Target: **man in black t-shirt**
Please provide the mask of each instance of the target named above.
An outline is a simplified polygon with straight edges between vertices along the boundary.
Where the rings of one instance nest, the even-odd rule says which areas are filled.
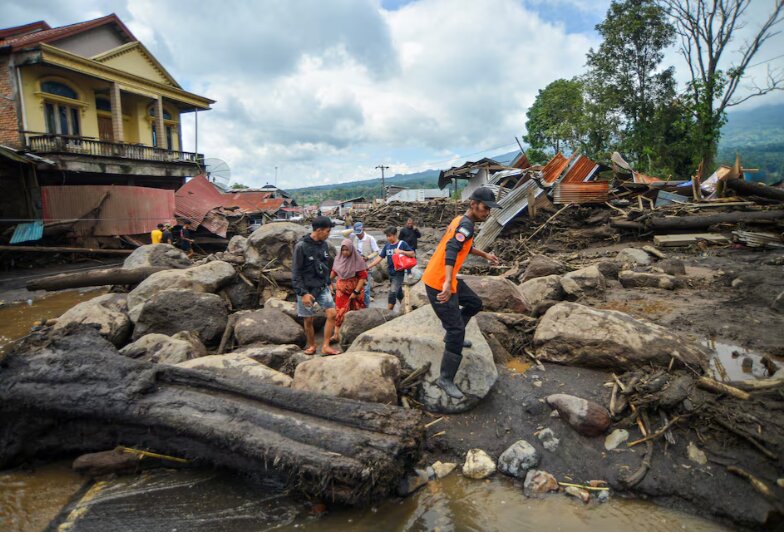
[[[398,240],[406,242],[415,252],[418,247],[418,239],[422,237],[420,231],[415,227],[413,218],[409,217],[407,220],[406,225],[399,231]]]

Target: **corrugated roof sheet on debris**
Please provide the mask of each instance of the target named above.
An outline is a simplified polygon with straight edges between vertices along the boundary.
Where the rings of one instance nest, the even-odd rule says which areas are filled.
[[[554,204],[567,204],[571,203],[576,204],[603,203],[607,202],[609,197],[609,182],[570,183],[562,181],[554,187]]]
[[[554,183],[560,176],[569,164],[572,158],[567,158],[559,152],[543,167],[542,172],[543,181],[546,183]]]
[[[509,192],[504,198],[499,201],[501,207],[493,210],[488,220],[483,223],[481,230],[475,241],[475,246],[480,249],[484,249],[493,243],[506,225],[528,207],[528,199],[529,191],[533,191],[538,207],[540,198],[545,199],[544,191],[533,180],[529,180]]]
[[[241,211],[245,213],[254,213],[266,210],[258,208],[263,202],[271,197],[272,192],[264,192],[254,191],[252,192],[239,192],[223,193],[223,206],[227,208],[236,207]]]
[[[169,190],[132,186],[106,185],[91,185],[87,186],[43,186],[41,192],[44,218],[45,222],[87,218],[76,224],[74,230],[81,235],[108,236],[139,234],[150,232],[160,223],[174,223],[175,202],[174,193]]]
[[[44,225],[43,220],[31,221],[33,222],[21,223],[17,225],[10,240],[10,244],[14,244],[39,240],[43,235]]]
[[[561,180],[561,183],[580,183],[588,181],[599,170],[600,165],[584,155],[580,155],[569,168],[564,176]]]
[[[175,212],[177,216],[186,218],[192,222],[195,226],[201,225],[207,213],[216,208],[223,206],[223,195],[209,182],[205,176],[199,175],[190,180],[175,193]]]

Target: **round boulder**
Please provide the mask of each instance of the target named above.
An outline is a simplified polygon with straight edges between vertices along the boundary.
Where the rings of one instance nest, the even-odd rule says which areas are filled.
[[[539,462],[539,454],[531,444],[524,440],[519,440],[503,452],[499,458],[498,463],[498,470],[502,473],[517,478],[524,478],[529,470],[537,466]]]
[[[287,270],[291,269],[294,244],[302,237],[308,234],[308,228],[298,224],[287,222],[275,222],[262,225],[248,237],[245,251],[246,263],[258,268],[283,266]]]
[[[122,348],[119,352],[125,356],[154,363],[176,364],[207,355],[207,350],[197,336],[187,331],[182,331],[171,337],[163,334],[151,333]]]
[[[123,268],[127,269],[143,267],[169,267],[175,269],[184,269],[192,266],[192,262],[185,252],[171,245],[162,243],[158,244],[143,245],[134,250],[125,260],[123,264]]]
[[[247,345],[253,343],[264,343],[280,345],[287,344],[301,345],[305,343],[305,333],[303,327],[283,312],[273,309],[264,308],[260,310],[242,314],[237,321],[234,328],[234,334],[240,345]]]
[[[127,295],[114,293],[102,295],[76,305],[60,316],[53,328],[55,331],[78,324],[94,324],[99,326],[99,333],[117,347],[123,346],[131,332],[132,324],[127,314]]]
[[[219,376],[231,379],[235,378],[256,382],[267,383],[288,388],[291,384],[291,377],[269,368],[243,355],[230,353],[222,355],[213,355],[195,359],[179,364],[178,367],[207,370]]]
[[[138,313],[132,339],[137,340],[150,333],[156,333],[172,335],[184,330],[194,332],[203,343],[208,345],[219,340],[226,326],[228,315],[224,302],[219,296],[207,293],[195,293],[191,291],[178,289],[169,289],[158,293],[139,306]]]

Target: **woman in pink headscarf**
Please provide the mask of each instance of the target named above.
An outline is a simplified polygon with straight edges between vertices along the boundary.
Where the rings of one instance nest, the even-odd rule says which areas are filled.
[[[357,251],[349,238],[342,240],[340,252],[334,262],[330,277],[333,282],[333,288],[335,292],[336,316],[336,334],[331,341],[338,341],[338,330],[347,312],[364,308],[364,288],[368,275],[366,262]]]

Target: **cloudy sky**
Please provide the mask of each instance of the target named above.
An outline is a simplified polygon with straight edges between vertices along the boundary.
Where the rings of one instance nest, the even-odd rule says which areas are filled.
[[[228,161],[235,181],[256,187],[274,179],[276,166],[279,187],[290,188],[378,177],[378,164],[390,166],[389,175],[451,166],[467,160],[516,150],[515,136],[524,133],[525,113],[539,90],[557,78],[569,78],[584,71],[585,53],[600,42],[593,26],[602,20],[610,0],[204,0],[200,1],[164,0],[3,0],[0,28],[43,19],[53,26],[73,23],[115,12],[186,89],[217,100],[212,110],[199,115],[199,152]],[[758,25],[775,0],[753,0],[746,31]],[[758,56],[759,61],[776,57],[784,48],[784,39],[780,36],[770,41]],[[194,121],[191,113],[182,121],[185,149],[194,150]],[[756,66],[753,72],[762,82],[768,67],[784,69],[784,57]],[[667,56],[682,77],[687,70],[674,48]],[[783,101],[781,93],[757,99],[753,105]]]

